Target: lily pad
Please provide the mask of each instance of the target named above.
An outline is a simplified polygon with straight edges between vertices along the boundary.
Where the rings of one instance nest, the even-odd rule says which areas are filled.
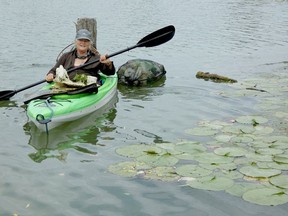
[[[248,159],[251,159],[255,161],[270,162],[274,161],[273,160],[272,156],[270,155],[266,155],[254,153],[250,152],[252,153],[247,153],[246,156]]]
[[[263,135],[270,134],[275,130],[271,127],[258,125],[258,126],[255,127],[256,130],[255,131],[253,134],[256,135]]]
[[[288,113],[287,112],[283,112],[279,111],[275,113],[275,116],[279,118],[288,118]]]
[[[230,163],[218,164],[212,163],[214,164],[200,163],[199,166],[209,170],[217,170],[228,171],[232,171],[237,169],[237,165],[234,163]]]
[[[266,178],[274,176],[281,174],[281,171],[279,170],[268,168],[261,168],[254,166],[243,166],[245,167],[241,167],[239,171],[245,175],[248,176],[256,178]]]
[[[198,154],[183,153],[182,154],[176,155],[174,156],[177,158],[183,160],[196,160],[198,158],[197,155]]]
[[[148,154],[154,155],[152,154],[157,155],[161,154],[162,150],[162,149],[153,145],[137,144],[133,145],[130,145],[122,147],[120,147],[116,149],[116,153],[120,155],[132,158],[138,157],[144,155],[150,155]]]
[[[217,130],[206,127],[196,127],[194,128],[185,130],[186,133],[189,134],[197,136],[210,136],[214,135],[218,132]]]
[[[115,164],[113,164],[108,167],[108,171],[114,174],[127,177],[134,177],[138,175],[138,171],[141,170],[149,169],[152,167],[144,163],[131,161],[124,161],[126,162],[122,162]]]
[[[186,164],[187,165],[183,165],[177,168],[176,169],[176,173],[182,176],[187,177],[196,177],[194,178],[200,177],[207,176],[211,174],[212,172],[211,170],[205,169],[196,165]]]
[[[186,143],[182,143],[175,145],[175,149],[176,151],[180,151],[182,153],[197,154],[205,152],[207,149],[205,147],[198,143],[192,142],[184,142]]]
[[[242,197],[246,201],[261,205],[274,206],[283,204],[288,202],[288,197],[282,190],[267,188],[262,188],[260,189],[256,189],[250,190],[244,193]]]
[[[200,155],[198,155],[194,158],[200,163],[213,164],[220,164],[231,163],[233,162],[233,158],[228,157],[224,156],[220,156],[213,153],[204,153]]]
[[[288,149],[288,143],[280,142],[276,142],[272,144],[271,143],[270,148],[283,149],[283,150]]]
[[[288,171],[288,164],[284,163],[270,162],[272,163],[268,163],[268,167],[275,169],[278,169],[284,171]]]
[[[213,121],[201,121],[197,124],[202,127],[207,127],[213,129],[218,130],[225,126],[232,125],[232,123],[219,121],[217,120]]]
[[[248,166],[251,165],[256,165],[257,163],[258,162],[254,159],[253,158],[239,157],[240,158],[235,158],[233,162],[237,165],[245,166],[248,165]]]
[[[260,116],[243,116],[236,118],[236,120],[238,123],[247,124],[253,124],[251,125],[255,126],[259,124],[262,124],[268,122],[268,119],[265,118]]]
[[[172,166],[176,164],[179,160],[179,159],[175,157],[168,153],[166,154],[161,155],[153,154],[147,154],[140,156],[136,158],[137,161],[142,162],[155,166]]]
[[[197,178],[193,180],[187,181],[187,185],[188,185],[193,188],[208,190],[214,191],[218,191],[225,190],[232,186],[234,183],[234,181],[228,178],[215,176],[204,176],[206,177]]]
[[[233,137],[236,137],[234,135],[220,134],[221,135],[217,135],[215,138],[217,141],[227,143],[225,142],[229,142]]]
[[[273,157],[273,161],[280,163],[283,163],[288,164],[288,155],[277,155]]]
[[[239,134],[252,134],[255,130],[256,129],[252,126],[244,125],[235,125],[233,126],[227,126],[222,129],[223,134],[224,133]]]
[[[149,179],[165,181],[171,182],[169,181],[175,181],[179,179],[180,177],[181,176],[177,175],[174,169],[175,168],[169,167],[156,167],[145,171],[145,175],[143,176],[145,179]]]
[[[226,188],[226,192],[232,195],[239,196],[237,197],[242,197],[243,194],[247,191],[252,189],[265,188],[267,187],[261,184],[252,183],[248,182],[235,182],[235,184],[231,187],[227,189]]]
[[[273,144],[265,142],[265,140],[260,140],[262,141],[255,141],[250,145],[254,148],[268,148]]]
[[[250,143],[254,141],[254,139],[250,136],[248,136],[241,134],[237,136],[234,136],[233,139],[232,137],[230,141],[234,143]]]
[[[282,143],[286,143],[287,145],[288,141],[288,136],[284,136],[278,135],[280,136],[273,136],[265,137],[265,141],[268,142],[269,142],[274,144],[279,142]]]
[[[246,154],[247,152],[247,150],[243,148],[237,147],[224,147],[222,148],[218,148],[214,150],[214,152],[215,154],[224,156],[233,157],[242,156]]]
[[[176,144],[172,143],[158,143],[157,142],[156,147],[158,147],[165,150],[167,152],[173,155],[179,154],[183,152],[180,152],[176,150],[175,149]]]
[[[275,155],[282,154],[284,151],[280,149],[272,148],[261,148],[263,149],[258,149],[257,148],[256,153],[266,155]]]
[[[288,189],[288,175],[277,175],[279,176],[272,177],[269,179],[270,183],[278,187]]]
[[[225,177],[231,179],[239,179],[243,178],[243,174],[239,172],[236,170],[222,170],[218,172],[217,171],[216,175],[219,176]]]

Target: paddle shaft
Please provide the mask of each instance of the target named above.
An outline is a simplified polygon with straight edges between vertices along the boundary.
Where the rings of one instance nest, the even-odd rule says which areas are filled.
[[[151,33],[143,38],[135,45],[124,49],[109,55],[106,55],[106,58],[110,58],[138,47],[150,47],[157,46],[166,42],[173,38],[173,37],[175,33],[175,27],[171,25],[170,25]],[[8,99],[13,96],[17,93],[33,87],[43,83],[47,81],[45,80],[46,79],[42,80],[24,87],[17,90],[8,90],[0,92],[0,100],[4,100]],[[92,61],[79,66],[68,70],[67,72],[69,73],[71,72],[87,66],[95,63],[100,61],[100,59],[99,59]]]

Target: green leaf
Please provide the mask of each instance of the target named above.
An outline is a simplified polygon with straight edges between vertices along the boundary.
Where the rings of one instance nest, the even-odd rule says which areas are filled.
[[[175,150],[179,152],[193,154],[199,154],[205,152],[207,149],[205,147],[198,143],[192,142],[184,142],[186,143],[182,143],[175,145]]]
[[[217,132],[217,130],[206,127],[196,127],[194,128],[185,130],[186,133],[189,134],[197,136],[211,136],[216,134]]]
[[[263,149],[258,149],[257,148],[256,153],[266,155],[275,155],[282,154],[284,151],[280,149],[270,148],[261,148]]]
[[[200,163],[199,166],[205,168],[205,169],[214,170],[220,170],[225,172],[226,171],[232,171],[237,169],[237,165],[233,163],[217,164],[216,163],[210,164],[204,163]]]
[[[248,176],[256,178],[267,178],[273,176],[275,176],[281,174],[281,171],[279,170],[267,168],[261,168],[254,166],[243,166],[245,167],[241,167],[239,171],[245,175]]]
[[[127,177],[135,177],[137,174],[138,176],[138,171],[141,170],[149,169],[152,168],[148,165],[144,163],[131,161],[124,161],[126,162],[122,162],[115,164],[113,164],[108,167],[108,171],[114,174]]]
[[[169,167],[156,167],[145,171],[145,175],[144,176],[145,179],[149,179],[165,181],[175,181],[179,179],[180,177],[181,176],[177,175],[174,169],[175,168]]]
[[[136,158],[137,161],[142,162],[155,166],[172,166],[176,164],[179,160],[179,159],[169,154],[158,155],[156,154],[146,154],[148,155],[143,155]]]
[[[231,163],[233,162],[233,158],[230,157],[220,156],[213,153],[204,153],[200,155],[198,155],[194,158],[200,163],[213,164],[222,164]]]
[[[212,172],[213,171],[209,170],[203,168],[196,165],[186,164],[188,165],[183,165],[179,167],[176,168],[176,173],[182,176],[187,177],[198,177],[207,176],[211,174]]]
[[[241,134],[237,136],[234,136],[230,141],[233,143],[250,143],[254,141],[254,139],[250,136],[245,135]]]
[[[223,134],[224,133],[239,134],[237,135],[242,134],[242,135],[245,134],[252,134],[255,130],[256,129],[252,126],[242,125],[235,125],[233,126],[227,126],[222,129]]]
[[[262,124],[268,122],[268,119],[265,118],[260,116],[242,116],[237,118],[236,117],[236,121],[243,124],[253,124],[251,125],[255,126],[259,124]]]
[[[224,147],[222,148],[218,148],[214,150],[214,152],[215,154],[224,156],[233,157],[242,156],[246,154],[247,152],[247,150],[243,148],[237,147]]]
[[[193,188],[202,189],[206,190],[219,191],[227,189],[233,185],[234,183],[234,181],[228,178],[223,177],[211,176],[205,176],[207,177],[195,178],[197,179],[187,181],[187,185],[188,185]]]
[[[265,188],[267,187],[261,184],[246,182],[235,182],[235,184],[231,187],[227,189],[226,188],[226,192],[232,195],[239,196],[237,197],[242,197],[243,194],[247,191],[252,189]]]
[[[122,147],[120,147],[116,149],[116,153],[122,156],[124,156],[132,158],[138,157],[143,155],[156,154],[161,154],[162,152],[163,151],[159,148],[153,145],[137,144],[139,145],[134,144],[136,145],[130,145]]]
[[[242,197],[246,201],[261,205],[274,206],[284,204],[288,202],[288,196],[280,190],[268,188],[263,188],[261,189],[256,189],[250,190],[244,193]]]
[[[288,175],[277,175],[279,176],[271,177],[269,180],[270,183],[278,187],[288,189]]]
[[[221,135],[217,135],[215,138],[217,141],[222,142],[228,142],[234,137],[236,136],[234,135],[220,134]]]
[[[273,157],[273,161],[280,163],[283,163],[288,164],[288,155],[277,155]]]

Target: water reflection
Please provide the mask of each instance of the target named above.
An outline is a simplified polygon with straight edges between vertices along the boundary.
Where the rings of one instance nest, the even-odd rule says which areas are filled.
[[[139,87],[135,86],[133,86],[119,85],[118,88],[119,92],[120,92],[124,99],[134,99],[148,101],[146,100],[151,100],[151,97],[154,96],[159,96],[163,94],[163,91],[159,90],[162,87],[164,87],[166,78],[164,75],[161,79],[156,82],[149,84],[146,86]]]
[[[18,107],[18,105],[16,101],[4,100],[5,101],[0,101],[0,108],[5,107],[5,108],[14,107]]]
[[[40,163],[44,160],[51,158],[57,159],[60,161],[65,162],[69,153],[69,150],[75,150],[79,152],[93,156],[97,154],[97,146],[100,146],[98,136],[102,131],[106,132],[115,130],[113,123],[117,112],[115,108],[118,99],[117,93],[110,102],[100,109],[91,114],[71,123],[64,124],[60,127],[52,130],[47,134],[46,132],[40,132],[34,124],[30,122],[28,122],[23,126],[24,132],[30,136],[29,144],[35,148],[36,152],[30,153],[28,155],[33,161]],[[85,160],[85,162],[89,162],[89,160]]]

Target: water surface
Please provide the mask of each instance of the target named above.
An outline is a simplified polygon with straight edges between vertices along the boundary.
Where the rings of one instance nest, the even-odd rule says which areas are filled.
[[[96,18],[98,27],[97,47],[101,53],[112,53],[136,44],[140,39],[153,31],[171,24],[176,28],[175,37],[169,42],[158,47],[148,48],[138,48],[112,58],[117,68],[130,59],[139,58],[154,60],[164,65],[167,71],[166,79],[153,86],[142,88],[133,88],[119,87],[118,93],[112,105],[100,115],[96,114],[50,133],[49,137],[38,133],[28,124],[23,102],[25,97],[38,89],[33,88],[17,94],[8,102],[0,102],[1,149],[0,166],[0,215],[89,215],[137,215],[141,216],[168,215],[226,216],[235,215],[286,215],[288,208],[287,204],[275,207],[258,206],[221,192],[211,192],[184,187],[178,182],[172,183],[120,177],[106,172],[109,165],[126,159],[115,154],[115,148],[131,144],[146,143],[150,144],[165,141],[174,142],[184,139],[192,139],[183,130],[196,126],[200,120],[228,120],[240,115],[255,113],[253,105],[257,102],[257,98],[222,97],[217,91],[231,91],[231,85],[203,81],[195,78],[196,71],[206,71],[230,77],[239,81],[249,78],[259,78],[265,74],[283,72],[287,71],[288,25],[288,1],[272,0],[257,1],[251,0],[206,1],[194,0],[160,0],[82,1],[68,0],[32,1],[0,0],[1,35],[0,40],[0,67],[1,83],[0,90],[17,89],[43,79],[48,70],[52,67],[60,51],[74,40],[76,19],[85,17]]]

